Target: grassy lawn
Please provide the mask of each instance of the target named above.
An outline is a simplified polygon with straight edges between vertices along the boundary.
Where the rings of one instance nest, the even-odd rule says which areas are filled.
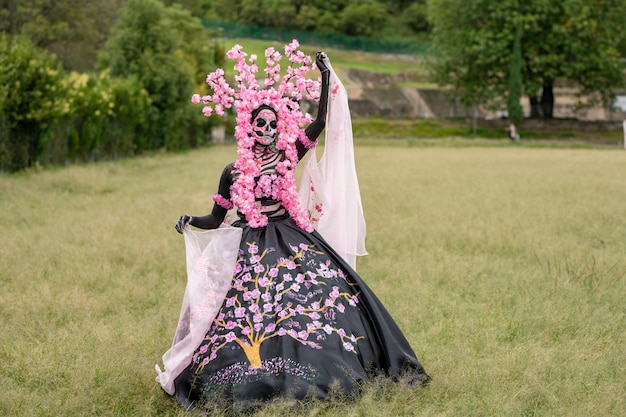
[[[522,146],[463,146],[459,138],[456,146],[414,146],[407,140],[388,145],[371,138],[356,146],[356,158],[368,230],[368,256],[359,260],[359,271],[397,320],[433,380],[427,388],[407,389],[382,382],[366,388],[362,399],[347,403],[337,400],[303,405],[278,403],[256,412],[253,416],[622,416],[626,407],[626,257],[626,239],[624,170],[626,155],[623,149],[540,149]],[[179,215],[208,213],[222,167],[236,157],[233,145],[221,145],[179,154],[159,154],[128,160],[30,172],[0,177],[0,316],[0,416],[183,416],[173,401],[160,391],[153,368],[171,343],[186,280],[183,238],[172,228]]]
[[[461,119],[396,119],[369,117],[357,117],[352,120],[353,132],[356,139],[363,142],[373,138],[375,143],[382,143],[386,146],[398,142],[404,145],[409,144],[415,146],[447,146],[530,147],[555,148],[596,148],[600,147],[611,148],[624,148],[624,133],[620,130],[610,130],[599,127],[594,129],[578,129],[574,126],[566,127],[561,129],[537,128],[522,126],[521,131],[523,136],[519,143],[501,139],[507,136],[504,127],[507,121],[501,121],[499,127],[479,126],[474,134],[471,120]]]

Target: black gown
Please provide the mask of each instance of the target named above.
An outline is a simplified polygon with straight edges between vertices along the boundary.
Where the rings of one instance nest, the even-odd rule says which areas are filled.
[[[214,322],[194,353],[191,364],[175,379],[175,396],[182,407],[189,408],[207,402],[237,411],[257,406],[277,398],[303,399],[328,397],[332,391],[349,396],[357,395],[362,384],[376,375],[405,379],[412,383],[425,383],[430,379],[403,334],[377,297],[354,270],[334,251],[316,231],[309,233],[299,228],[283,209],[282,214],[270,216],[267,227],[251,228],[243,219],[232,224],[242,228],[243,232],[231,287]]]

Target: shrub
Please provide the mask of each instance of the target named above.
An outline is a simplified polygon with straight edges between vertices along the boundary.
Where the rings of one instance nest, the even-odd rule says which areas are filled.
[[[419,2],[415,2],[410,5],[403,11],[401,16],[401,20],[411,31],[415,33],[424,32],[428,31],[430,28],[428,20],[427,5]]]
[[[364,2],[351,3],[341,12],[342,32],[348,35],[357,36],[372,36],[380,33],[387,21],[386,9],[379,3],[371,1]]]
[[[19,36],[13,37],[0,33],[0,170],[16,171],[31,166],[37,161],[45,147],[44,141],[47,132],[63,113],[64,90],[62,84],[64,73],[56,59],[51,55],[35,47],[27,38]]]
[[[63,104],[64,115],[56,127],[49,132],[45,157],[45,162],[58,163],[77,161],[90,161],[134,155],[138,147],[138,143],[145,142],[147,134],[146,112],[149,108],[150,100],[142,85],[134,78],[113,78],[105,71],[99,74],[86,75],[73,72],[64,80],[64,87],[67,92],[66,100]]]

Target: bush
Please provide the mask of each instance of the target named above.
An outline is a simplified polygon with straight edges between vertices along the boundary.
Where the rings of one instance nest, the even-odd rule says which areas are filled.
[[[35,47],[27,38],[19,36],[13,37],[0,33],[0,170],[13,172],[31,166],[37,161],[45,147],[43,141],[48,130],[61,116],[64,110],[62,103],[65,93],[62,84],[64,74],[57,60],[52,56]]]
[[[427,4],[416,2],[407,7],[402,13],[401,18],[402,23],[407,26],[408,29],[415,33],[424,32],[428,31],[430,27],[428,20]]]
[[[196,70],[189,57],[193,56],[193,51],[185,50],[189,43],[185,41],[184,32],[178,29],[178,24],[182,21],[188,23],[189,16],[179,9],[167,8],[157,0],[128,0],[101,56],[100,67],[109,69],[112,76],[124,78],[133,77],[139,81],[150,97],[150,107],[145,111],[147,134],[136,144],[138,150],[166,148],[171,150],[184,148],[196,138],[189,138],[189,123],[196,119],[190,113],[190,100],[194,87],[194,77]],[[198,36],[202,35],[203,28],[198,24]]]
[[[111,78],[107,71],[94,75],[72,73],[65,79],[64,84],[67,95],[64,105],[65,113],[55,128],[49,132],[44,162],[57,164],[78,161],[91,161],[135,155],[139,142],[146,141],[147,129],[145,113],[149,110],[150,101],[147,93],[135,78]]]
[[[387,16],[385,8],[379,3],[368,1],[369,2],[350,3],[341,13],[341,18],[342,32],[348,35],[355,36],[373,36],[379,34],[382,30],[387,21]]]

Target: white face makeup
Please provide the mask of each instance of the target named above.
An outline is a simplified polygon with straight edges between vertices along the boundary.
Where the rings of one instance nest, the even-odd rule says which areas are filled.
[[[258,114],[253,121],[253,134],[257,142],[262,145],[266,146],[272,143],[276,137],[277,119],[275,113],[268,109],[263,109]]]

